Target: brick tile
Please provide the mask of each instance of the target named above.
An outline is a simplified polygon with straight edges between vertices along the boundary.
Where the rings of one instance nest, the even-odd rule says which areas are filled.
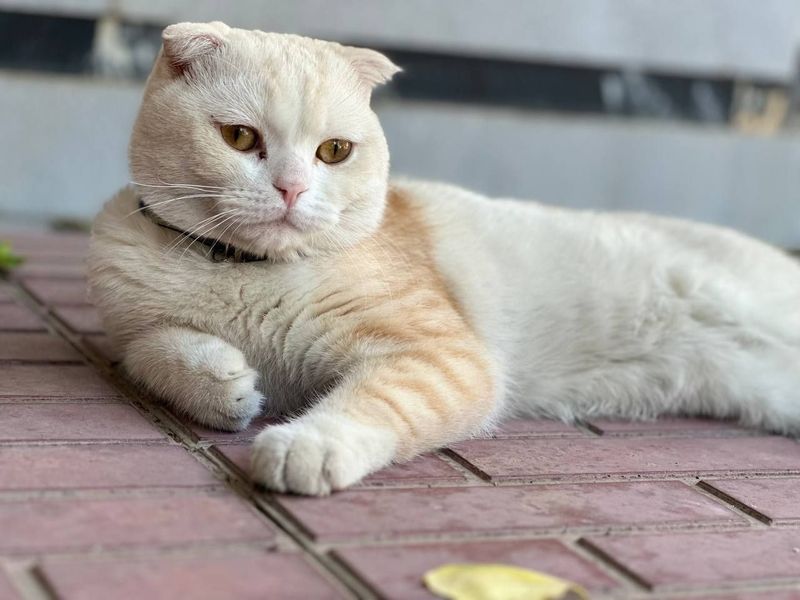
[[[579,436],[584,434],[573,425],[551,420],[526,419],[512,419],[501,424],[496,431],[493,437],[556,437]]]
[[[338,549],[335,555],[356,572],[384,597],[410,600],[434,598],[421,582],[424,573],[443,564],[452,563],[500,563],[538,570],[579,583],[592,592],[598,592],[612,590],[619,585],[598,568],[555,540],[516,541],[488,541],[446,544],[413,545],[396,547],[367,547]]]
[[[431,484],[458,483],[467,481],[465,476],[445,461],[434,454],[425,454],[405,463],[394,464],[368,476],[362,481],[362,486],[381,486],[411,484]]]
[[[46,331],[45,323],[34,313],[30,310],[22,305],[14,303],[4,303],[0,305],[0,331]]]
[[[800,496],[800,478],[760,479],[751,479],[711,480],[706,482],[731,497],[769,517],[773,522],[792,521],[800,520],[800,506],[797,501]]]
[[[0,281],[0,304],[7,303],[11,303],[16,301],[12,293],[10,285],[4,282]]]
[[[233,495],[204,495],[194,494],[160,497],[116,498],[112,500],[71,499],[0,502],[0,552],[9,554],[85,550],[100,551],[104,549],[142,546],[163,547],[214,542],[234,542],[238,541],[267,542],[274,540],[274,530],[252,509]]]
[[[654,589],[675,588],[687,588],[703,585],[728,585],[736,583],[785,579],[800,580],[800,530],[753,530],[749,531],[706,533],[664,533],[657,535],[591,537],[587,542],[627,568]]]
[[[9,491],[107,488],[179,487],[220,485],[211,472],[182,448],[175,446],[103,445],[86,446],[14,446],[0,447],[0,490]]]
[[[230,556],[181,557],[149,559],[67,561],[46,560],[41,570],[60,597],[66,600],[104,600],[111,598],[118,600],[171,600],[177,598],[190,598],[194,600],[216,600],[222,598],[234,598],[238,600],[262,600],[266,598],[294,599],[298,600],[342,598],[340,594],[299,555],[249,553]]]
[[[10,360],[34,362],[82,362],[82,356],[64,340],[55,336],[44,333],[25,333],[9,332],[0,334],[0,360]]]
[[[200,441],[213,442],[216,444],[241,444],[252,441],[258,433],[259,433],[266,427],[280,422],[278,419],[266,417],[255,418],[246,430],[238,432],[229,432],[210,429],[195,423],[190,424],[192,430]]]
[[[735,437],[683,438],[659,437],[536,439],[476,440],[465,442],[452,447],[458,454],[488,475],[493,481],[559,479],[588,476],[595,477],[617,476],[622,477],[657,475],[693,476],[725,472],[800,472],[800,444],[793,440],[777,436],[739,436]]]
[[[0,600],[21,600],[21,596],[16,592],[12,584],[2,570],[0,570]]]
[[[79,279],[85,279],[87,276],[87,269],[86,264],[82,261],[69,260],[58,262],[51,259],[33,258],[27,258],[23,264],[13,270],[13,275],[15,279],[24,279],[29,277],[44,278]]]
[[[87,282],[83,279],[58,279],[36,278],[26,278],[22,283],[25,288],[42,303],[60,305],[83,305],[88,304],[87,291]]]
[[[83,336],[83,340],[89,348],[105,360],[108,364],[113,365],[119,363],[122,359],[122,354],[112,343],[109,337],[104,334],[93,334]]]
[[[249,464],[251,451],[250,444],[245,443],[243,444],[228,444],[215,447],[217,451],[245,475],[249,472]]]
[[[0,442],[17,441],[83,441],[96,440],[119,441],[166,441],[165,436],[132,407],[119,403],[100,404],[92,403],[68,403],[16,404],[6,403],[0,405]]]
[[[800,588],[793,590],[775,590],[760,592],[746,591],[738,592],[733,592],[729,594],[706,596],[707,595],[690,597],[695,600],[800,600]]]
[[[696,436],[735,435],[754,435],[760,433],[756,430],[744,428],[732,421],[703,418],[669,418],[665,417],[654,421],[620,421],[602,420],[592,421],[591,425],[600,431],[604,435],[685,435]]]
[[[98,312],[93,306],[87,305],[85,306],[58,306],[53,308],[52,311],[59,319],[75,332],[88,334],[103,333],[104,331]]]
[[[80,257],[86,254],[89,248],[89,235],[81,233],[38,231],[16,231],[0,231],[0,240],[11,242],[15,252],[26,257],[34,256],[57,257],[71,256]]]
[[[90,367],[82,365],[24,365],[12,364],[1,367],[3,375],[0,379],[0,396],[82,398],[95,398],[118,397],[119,393],[96,372]]]
[[[637,483],[605,483],[496,487],[465,487],[342,491],[323,500],[286,496],[280,497],[280,502],[318,539],[328,541],[362,537],[379,538],[425,534],[507,533],[569,527],[605,527],[616,526],[732,524],[746,522],[736,514],[680,482],[641,482]]]

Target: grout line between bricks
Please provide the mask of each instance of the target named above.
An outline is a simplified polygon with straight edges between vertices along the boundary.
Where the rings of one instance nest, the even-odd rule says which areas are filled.
[[[581,547],[588,553],[595,556],[599,560],[605,563],[626,579],[637,588],[646,591],[652,591],[652,585],[642,577],[606,553],[586,539],[582,537],[575,542],[575,545]]]
[[[343,573],[306,535],[294,528],[286,526],[288,522],[271,510],[264,510],[265,505],[262,498],[253,493],[252,486],[225,462],[221,462],[205,447],[200,445],[189,428],[170,412],[162,407],[148,394],[137,388],[126,378],[120,374],[91,348],[85,345],[82,334],[74,332],[54,314],[41,304],[16,281],[10,281],[11,287],[17,291],[17,296],[46,322],[49,331],[70,343],[84,358],[87,363],[97,371],[121,394],[123,398],[169,438],[181,446],[224,481],[229,489],[264,516],[300,548],[308,562],[341,593],[358,598],[371,598],[372,594],[364,595],[365,585],[352,573]]]
[[[12,566],[8,567],[5,571],[10,581],[23,600],[57,600],[57,596],[53,591],[50,586],[43,578],[36,567],[35,563],[32,561],[17,562]]]
[[[143,546],[139,545],[129,546],[120,545],[112,546],[104,546],[99,552],[95,547],[53,548],[42,551],[31,552],[30,550],[8,551],[3,555],[5,559],[18,562],[23,561],[32,566],[40,559],[73,561],[81,559],[90,558],[95,561],[151,560],[168,558],[221,557],[231,557],[239,554],[251,555],[255,552],[267,553],[271,551],[279,551],[283,554],[301,555],[300,549],[282,547],[278,542],[252,541],[210,541],[200,542],[194,541],[168,546]]]
[[[695,483],[692,487],[703,492],[707,496],[723,504],[730,509],[762,526],[769,526],[773,524],[773,520],[765,514],[715,487],[710,483],[701,480]]]
[[[485,483],[496,485],[491,476],[464,458],[457,452],[449,448],[444,448],[439,451],[440,456],[449,458],[452,463],[457,464],[465,471],[469,473],[473,477],[477,478]]]
[[[591,564],[595,566],[602,572],[621,585],[623,589],[614,591],[615,595],[617,591],[633,593],[647,588],[642,588],[637,579],[631,579],[628,575],[627,571],[621,571],[617,569],[615,563],[610,563],[595,553],[590,551],[580,542],[582,538],[577,538],[573,537],[568,539],[562,538],[559,541],[573,552]]]
[[[477,484],[481,486],[488,484],[493,485],[487,475],[469,463],[470,467],[460,460],[461,456],[446,447],[435,452],[435,455],[465,477],[467,481],[467,485],[472,485]],[[443,487],[438,485],[435,487]]]
[[[662,481],[684,481],[691,478],[699,479],[706,478],[749,479],[800,478],[800,469],[783,469],[774,471],[766,470],[721,470],[699,471],[664,471],[645,473],[632,471],[623,473],[610,474],[601,472],[580,473],[567,475],[561,475],[553,473],[538,475],[497,477],[489,482],[501,487],[540,485],[594,483],[626,483]],[[474,468],[483,473],[478,466]]]
[[[339,537],[330,537],[315,541],[321,546],[335,548],[361,547],[366,546],[384,547],[481,541],[525,541],[543,539],[561,539],[565,536],[579,536],[592,535],[596,536],[617,535],[629,537],[657,534],[688,534],[701,535],[711,533],[737,533],[754,531],[750,523],[734,522],[729,523],[685,521],[681,523],[650,523],[642,525],[617,525],[557,526],[534,528],[495,529],[482,531],[435,531],[399,534],[395,531],[389,537],[382,537],[382,534],[343,535]],[[780,529],[796,531],[800,521],[788,524]]]
[[[230,462],[213,447],[206,449],[208,455],[229,477],[229,485],[236,493],[252,503],[255,508],[267,518],[294,543],[307,559],[313,559],[313,564],[321,574],[351,593],[355,593],[357,598],[372,598],[371,594],[364,595],[363,590],[364,583],[350,572],[343,572],[331,559],[326,550],[315,543],[311,534],[302,523],[289,514],[273,497],[270,492],[260,492],[254,488],[236,466],[229,463]]]

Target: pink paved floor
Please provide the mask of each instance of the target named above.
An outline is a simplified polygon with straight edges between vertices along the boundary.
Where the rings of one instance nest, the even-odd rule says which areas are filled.
[[[235,435],[203,430],[175,417],[127,384],[91,307],[86,303],[83,259],[88,239],[79,235],[6,234],[28,262],[0,285],[0,598],[128,599],[151,598],[428,598],[419,578],[428,569],[447,562],[486,561],[516,564],[562,576],[585,585],[595,598],[800,599],[800,446],[792,440],[745,431],[733,425],[702,420],[670,420],[641,424],[596,421],[577,427],[545,422],[510,422],[492,439],[469,441],[373,475],[360,486],[323,500],[255,493],[247,483],[248,441],[257,428]]]

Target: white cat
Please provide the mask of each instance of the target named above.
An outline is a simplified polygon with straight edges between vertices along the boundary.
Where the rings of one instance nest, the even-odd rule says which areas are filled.
[[[107,328],[122,350],[129,375],[177,409],[210,426],[241,430],[261,411],[292,416],[288,423],[267,428],[254,440],[253,479],[274,490],[319,495],[347,486],[385,465],[490,429],[499,419],[514,413],[570,420],[594,417],[646,418],[674,412],[736,418],[746,424],[795,435],[800,427],[800,267],[782,252],[728,230],[664,218],[569,211],[529,202],[493,200],[444,184],[388,181],[388,152],[381,126],[369,106],[371,90],[399,70],[387,58],[373,51],[293,36],[232,29],[220,23],[182,24],[164,30],[164,48],[149,79],[131,143],[131,171],[136,183],[113,198],[96,219],[90,262],[91,289]]]

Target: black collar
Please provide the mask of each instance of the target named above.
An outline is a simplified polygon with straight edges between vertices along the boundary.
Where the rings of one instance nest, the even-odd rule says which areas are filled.
[[[173,226],[166,222],[153,212],[152,210],[143,200],[139,199],[139,210],[154,223],[159,226],[179,233],[186,238],[202,244],[209,248],[208,258],[214,262],[255,262],[267,260],[265,256],[259,256],[240,249],[234,246],[212,238],[197,236]]]

